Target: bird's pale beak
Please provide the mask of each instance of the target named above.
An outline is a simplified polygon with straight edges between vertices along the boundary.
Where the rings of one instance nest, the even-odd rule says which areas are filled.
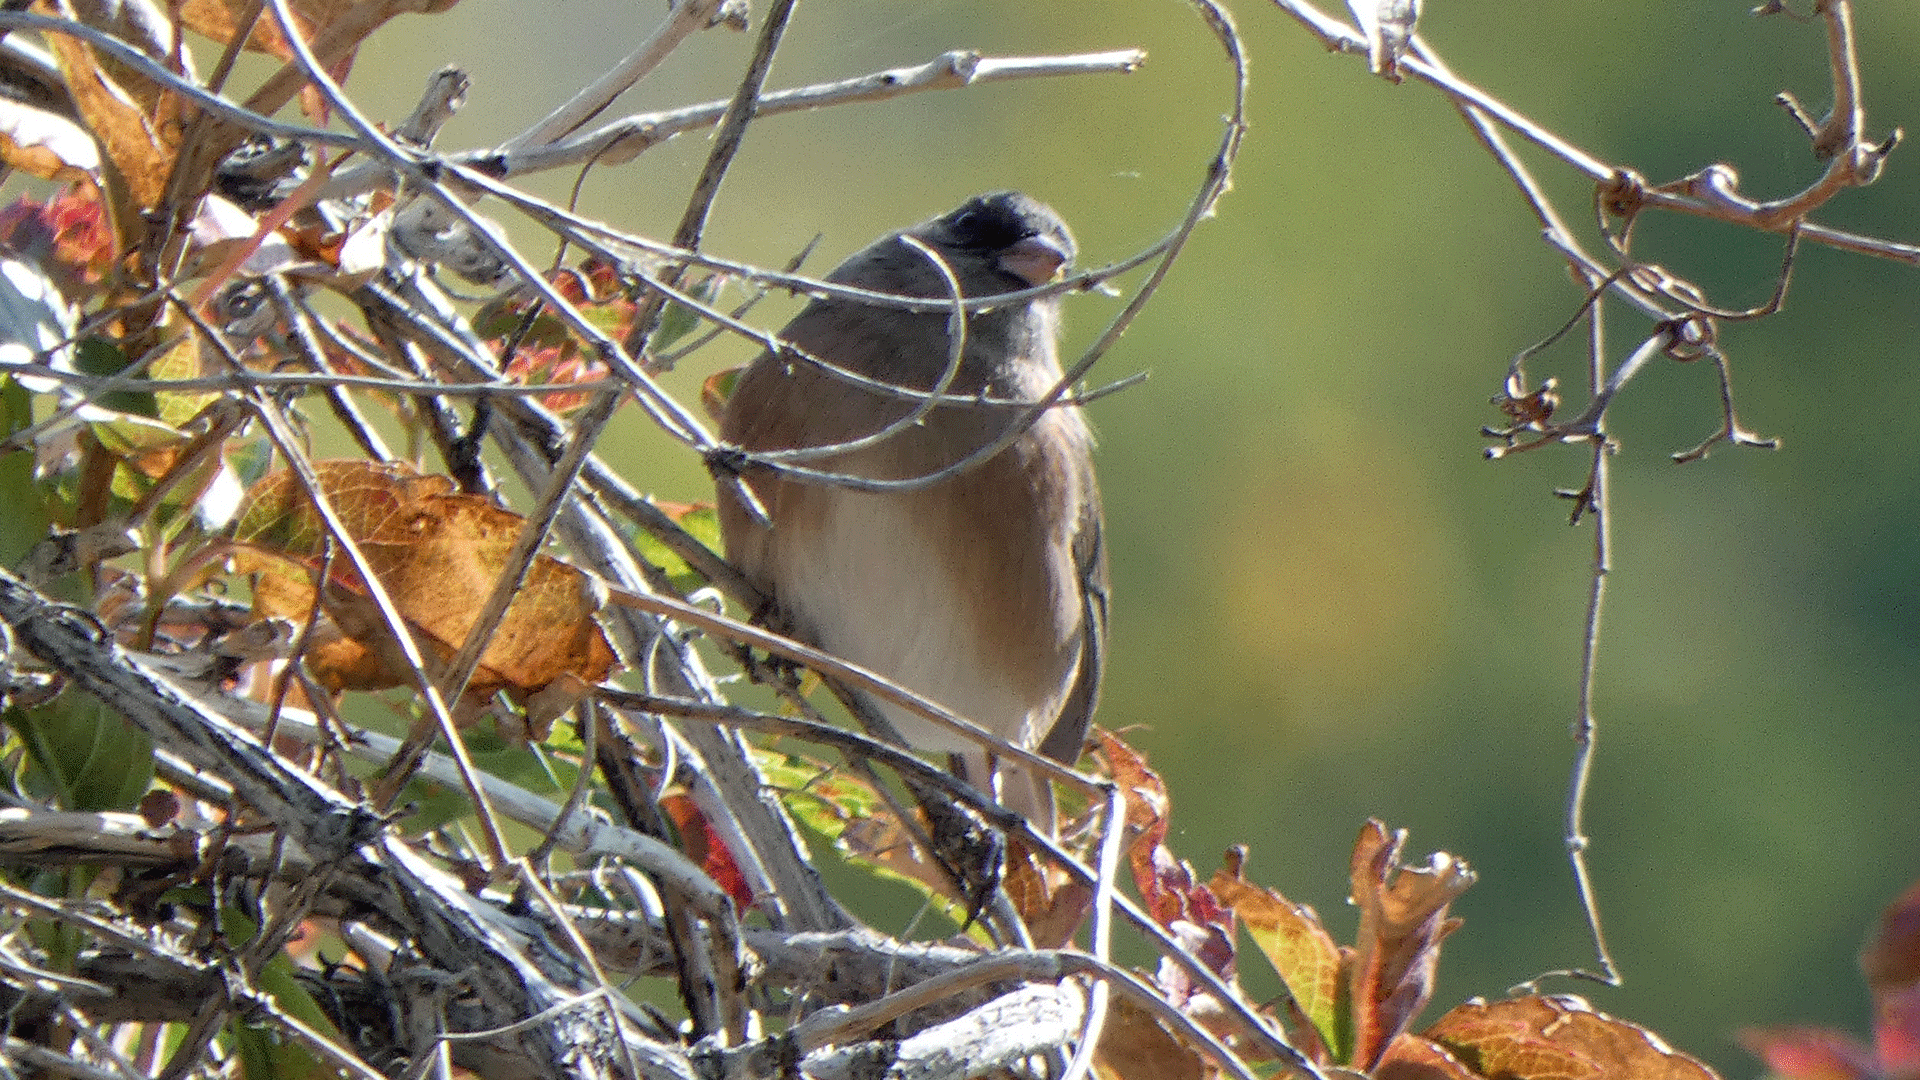
[[[996,262],[999,268],[1035,288],[1056,281],[1071,256],[1056,242],[1041,236],[1033,236],[1022,239],[1005,249]]]

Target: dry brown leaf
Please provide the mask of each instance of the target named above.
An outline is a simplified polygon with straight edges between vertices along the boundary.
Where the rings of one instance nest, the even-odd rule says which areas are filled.
[[[1047,859],[1038,856],[1024,844],[1016,840],[1009,843],[1003,888],[1027,927],[1035,945],[1041,948],[1057,948],[1066,945],[1084,920],[1093,894],[1092,888],[1070,877]]]
[[[323,493],[416,634],[445,660],[465,640],[525,520],[483,498],[459,493],[447,477],[418,475],[403,466],[348,460],[316,464]],[[611,671],[614,657],[594,618],[591,584],[577,569],[539,555],[485,651],[469,693],[481,696],[500,689],[529,695],[566,674],[597,683]],[[234,537],[252,555],[245,568],[260,575],[255,588],[255,615],[277,615],[305,622],[312,605],[312,575],[319,569],[326,544],[322,520],[289,470],[264,478],[250,490]],[[308,656],[317,676],[332,689],[391,687],[409,680],[397,657],[383,655],[391,644],[366,598],[365,584],[341,556],[333,559],[325,607],[347,637]]]
[[[1441,941],[1461,923],[1447,917],[1447,906],[1475,881],[1468,865],[1442,852],[1433,854],[1425,867],[1406,867],[1399,861],[1406,837],[1405,830],[1389,831],[1382,823],[1370,819],[1357,838],[1351,862],[1351,898],[1360,911],[1354,962],[1349,970],[1354,1032],[1352,1063],[1363,1071],[1371,1070],[1390,1043],[1410,1025],[1431,998]]]
[[[1371,1074],[1374,1080],[1480,1080],[1480,1078],[1440,1045],[1422,1036],[1402,1034],[1390,1045],[1386,1054]]]
[[[1123,796],[1128,837],[1128,857],[1135,884],[1150,915],[1193,955],[1229,985],[1235,982],[1237,957],[1233,914],[1198,880],[1191,864],[1177,858],[1164,842],[1170,815],[1170,799],[1163,780],[1148,767],[1147,759],[1111,732],[1096,727],[1094,737],[1096,752]],[[1160,991],[1177,1006],[1203,1005],[1206,996],[1178,965],[1163,963],[1156,978]]]
[[[303,656],[307,668],[330,691],[383,689],[400,684],[389,661],[400,662],[378,641],[366,644],[347,636],[330,616],[310,637]],[[240,572],[254,575],[252,612],[256,618],[283,617],[304,625],[313,610],[312,576],[304,562],[280,559],[266,553],[242,551],[236,556],[235,565]]]
[[[365,28],[354,43],[395,15],[405,13],[438,13],[452,8],[459,0],[294,0],[288,6],[307,41],[340,23]],[[224,45],[241,29],[238,21],[255,7],[250,0],[187,0],[180,13],[184,23],[190,28]],[[288,60],[293,54],[271,13],[263,13],[255,23],[245,48]]]
[[[1180,914],[1179,901],[1157,885],[1164,879],[1163,869],[1155,864],[1161,857],[1172,858],[1164,847],[1170,809],[1170,799],[1163,780],[1149,768],[1145,758],[1111,732],[1100,729],[1095,731],[1095,741],[1100,757],[1122,794],[1129,837],[1128,856],[1136,881],[1148,909],[1158,923],[1165,926]]]
[[[1110,1007],[1094,1058],[1094,1074],[1105,1080],[1212,1080],[1220,1074],[1209,1061],[1166,1030],[1155,1016],[1125,997],[1116,997]]]
[[[337,81],[344,82],[360,42],[390,19],[406,13],[435,14],[451,9],[459,0],[295,0],[291,9],[312,53]],[[299,64],[289,60],[244,103],[247,109],[271,115],[304,89],[303,112],[319,121],[326,120],[326,107]],[[209,35],[224,43],[238,32],[237,15],[245,12],[248,0],[190,0],[186,6],[210,27]],[[263,34],[259,27],[274,21],[263,17],[248,45],[285,59],[292,55],[276,24]]]
[[[168,70],[180,73],[186,82],[198,82],[190,54],[176,49],[177,35],[171,19],[157,0],[58,0],[59,12],[119,40]],[[102,70],[116,83],[139,112],[157,124],[170,123],[177,126],[181,118],[180,103],[169,89],[111,54],[97,53],[96,58]],[[54,5],[36,5],[49,12]]]
[[[927,857],[900,820],[890,810],[876,810],[868,816],[846,821],[837,840],[850,857],[864,861],[887,873],[917,884],[929,893],[956,904],[960,902],[950,877]]]
[[[1579,997],[1538,995],[1493,1002],[1469,1002],[1449,1012],[1422,1034],[1450,1052],[1472,1075],[1493,1080],[1719,1080],[1716,1074],[1702,1062],[1667,1046],[1656,1034],[1636,1025],[1595,1011]]]
[[[91,179],[100,166],[99,150],[88,132],[65,117],[0,96],[0,163],[43,179],[61,182],[79,182]]]
[[[143,78],[129,77],[124,84],[87,44],[69,35],[49,34],[46,40],[66,81],[75,106],[105,157],[100,166],[107,175],[109,191],[124,184],[124,198],[130,205],[116,206],[113,219],[128,229],[137,228],[138,212],[154,209],[162,199],[175,159],[182,130],[177,97]],[[131,246],[132,235],[122,235],[123,246]],[[36,10],[47,11],[46,4],[36,4]]]

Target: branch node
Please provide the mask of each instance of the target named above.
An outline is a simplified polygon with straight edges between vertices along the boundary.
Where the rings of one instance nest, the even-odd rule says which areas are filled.
[[[1813,17],[1796,13],[1786,6],[1783,0],[1765,0],[1767,1],[1751,9],[1749,14],[1755,17],[1761,17],[1773,15],[1781,15],[1798,22],[1811,22]]]
[[[1854,186],[1865,186],[1878,181],[1888,156],[1904,137],[1903,129],[1896,127],[1878,144],[1857,144],[1854,150],[1853,171],[1851,181]]]
[[[745,0],[725,0],[713,13],[707,25],[707,29],[722,28],[743,32],[749,28],[750,4]]]
[[[1649,186],[1644,176],[1632,169],[1623,167],[1618,169],[1607,179],[1598,185],[1598,199],[1603,211],[1611,217],[1631,219],[1644,207]]]
[[[1782,91],[1774,96],[1775,103],[1782,107],[1810,139],[1818,140],[1820,132],[1820,124],[1800,103],[1795,95],[1787,91]]]

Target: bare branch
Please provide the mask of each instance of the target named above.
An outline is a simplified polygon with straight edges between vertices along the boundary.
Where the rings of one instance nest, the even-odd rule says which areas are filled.
[[[922,65],[889,69],[847,79],[763,94],[754,109],[754,119],[854,103],[882,101],[924,91],[954,89],[1027,78],[1134,72],[1146,59],[1145,51],[1128,49],[1096,53],[1033,57],[988,57],[966,50],[949,51]],[[455,159],[469,165],[491,164],[502,178],[591,162],[620,165],[674,136],[719,123],[729,102],[715,101],[659,112],[635,114],[578,137],[541,144],[514,142],[496,151],[478,152]]]
[[[506,143],[503,149],[508,151],[551,144],[593,119],[622,93],[650,73],[688,37],[699,31],[725,25],[741,30],[745,26],[746,4],[740,0],[685,0],[672,6],[663,23],[634,51],[565,104]]]

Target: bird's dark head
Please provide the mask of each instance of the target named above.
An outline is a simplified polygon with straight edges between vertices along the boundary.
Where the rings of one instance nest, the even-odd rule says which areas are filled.
[[[995,271],[1012,279],[1009,284],[1017,288],[1036,287],[1054,281],[1076,255],[1076,245],[1064,221],[1048,206],[1016,190],[979,195],[957,208],[912,230],[918,237],[938,249],[958,257],[991,265]]]

